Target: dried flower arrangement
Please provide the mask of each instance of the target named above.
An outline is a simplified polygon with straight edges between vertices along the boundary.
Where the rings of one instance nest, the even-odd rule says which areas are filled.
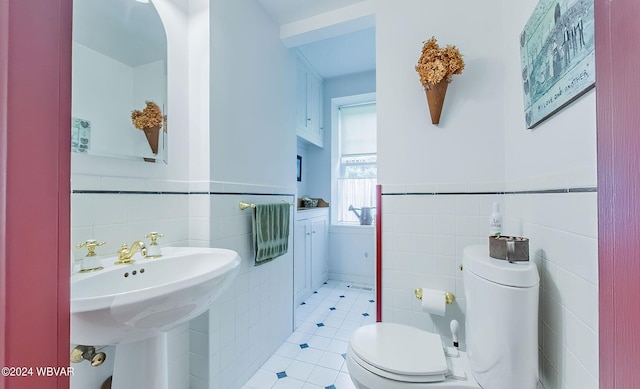
[[[462,56],[455,46],[449,45],[444,48],[440,48],[435,37],[431,37],[428,41],[424,42],[421,55],[415,69],[419,74],[421,83],[425,90],[431,116],[432,124],[439,124],[442,108],[448,85],[451,81],[453,75],[457,74],[461,74],[465,66]]]
[[[138,129],[143,130],[156,127],[161,128],[163,124],[164,119],[160,108],[155,102],[151,101],[146,101],[146,106],[142,111],[136,110],[132,111],[131,116],[132,122],[134,126]]]
[[[452,76],[457,74],[461,74],[465,66],[462,56],[456,46],[449,45],[441,49],[435,37],[433,37],[424,43],[421,55],[415,69],[419,74],[421,83],[425,89],[429,89],[434,85],[444,80],[448,83],[451,82]]]

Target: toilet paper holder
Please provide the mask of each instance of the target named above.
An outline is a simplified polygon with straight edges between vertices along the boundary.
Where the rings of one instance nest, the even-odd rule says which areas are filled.
[[[453,304],[455,300],[455,296],[453,293],[449,292],[445,292],[444,298],[447,305]],[[416,288],[414,291],[415,295],[417,299],[421,300],[423,295],[423,291],[422,288]]]

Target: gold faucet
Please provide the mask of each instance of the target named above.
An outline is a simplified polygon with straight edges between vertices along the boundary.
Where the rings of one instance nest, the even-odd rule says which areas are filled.
[[[132,244],[130,250],[127,245],[128,244],[123,244],[121,248],[118,251],[118,261],[114,263],[117,265],[124,264],[131,264],[136,261],[131,259],[138,249],[140,249],[142,256],[146,255],[146,247],[143,241],[136,241]]]

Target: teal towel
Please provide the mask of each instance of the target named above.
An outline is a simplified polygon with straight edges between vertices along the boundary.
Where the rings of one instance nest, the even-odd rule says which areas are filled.
[[[290,204],[286,203],[275,203],[273,204],[256,204],[254,215],[253,230],[255,241],[255,265],[260,265],[288,252],[289,231],[290,217]]]

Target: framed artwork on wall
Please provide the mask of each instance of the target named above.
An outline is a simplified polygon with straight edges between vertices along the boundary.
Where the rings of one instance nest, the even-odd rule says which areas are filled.
[[[299,155],[297,155],[297,181],[300,182],[302,181],[302,157]]]
[[[520,36],[520,45],[526,128],[531,129],[556,113],[595,86],[594,4],[594,0],[558,0],[554,1],[540,0],[525,26]]]

